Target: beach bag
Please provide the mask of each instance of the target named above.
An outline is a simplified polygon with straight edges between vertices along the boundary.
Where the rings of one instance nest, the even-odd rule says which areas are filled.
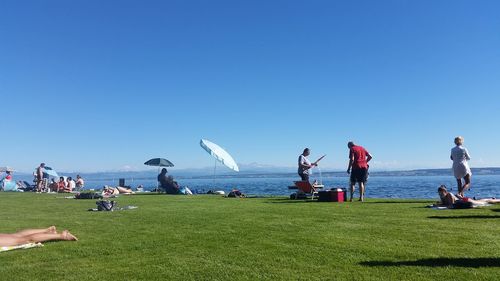
[[[227,197],[233,197],[231,198],[241,197],[245,197],[245,196],[241,191],[237,190],[234,190],[230,192]]]
[[[116,205],[116,203],[115,201],[111,201],[99,200],[100,201],[96,201],[97,209],[99,211],[113,211]]]
[[[75,199],[101,199],[103,198],[101,194],[93,192],[88,192],[84,193],[79,193],[75,195]]]

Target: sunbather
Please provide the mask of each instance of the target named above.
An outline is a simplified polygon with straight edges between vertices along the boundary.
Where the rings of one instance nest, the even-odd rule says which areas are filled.
[[[119,187],[121,186],[116,187],[104,186],[102,193],[103,198],[104,197],[108,197],[115,196],[121,194],[131,194],[135,193],[130,189],[125,187]]]
[[[438,202],[438,206],[444,206],[450,208],[464,208],[469,207],[469,208],[488,205],[489,204],[495,204],[500,203],[500,199],[492,198],[476,199],[472,199],[467,197],[463,197],[455,195],[450,192],[448,192],[446,186],[442,185],[438,189],[438,193],[440,197],[440,201]]]
[[[116,188],[119,192],[121,194],[132,194],[136,192],[132,191],[131,187],[125,187],[117,186]]]
[[[0,234],[0,247],[11,246],[16,246],[31,243],[36,243],[40,242],[60,240],[73,241],[79,240],[67,230],[65,230],[61,233],[57,233],[55,225],[45,229],[30,229],[24,230],[11,234]]]

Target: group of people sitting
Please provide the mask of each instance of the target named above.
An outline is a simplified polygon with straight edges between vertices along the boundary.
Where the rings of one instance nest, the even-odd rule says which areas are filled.
[[[187,187],[182,187],[175,181],[171,175],[167,175],[168,172],[166,168],[163,168],[157,178],[159,185],[160,190],[168,194],[177,194],[188,195],[192,195],[192,194],[191,190]]]
[[[64,177],[60,177],[58,182],[56,182],[55,178],[52,178],[50,183],[48,186],[48,191],[52,192],[65,193],[70,193],[76,190],[82,190],[84,186],[84,182],[83,178],[79,175],[77,175],[77,180],[75,181],[72,177],[68,177],[65,179]]]

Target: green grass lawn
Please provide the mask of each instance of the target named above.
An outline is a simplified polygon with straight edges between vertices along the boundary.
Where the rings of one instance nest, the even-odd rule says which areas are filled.
[[[38,228],[56,225],[60,230],[68,228],[79,238],[78,242],[48,242],[41,248],[0,253],[0,280],[500,280],[500,206],[469,210],[448,210],[440,211],[423,208],[429,201],[387,200],[369,200],[364,203],[324,203],[305,201],[291,201],[284,198],[232,199],[215,196],[186,196],[146,195],[123,196],[116,199],[120,205],[137,205],[139,209],[114,212],[88,212],[87,209],[95,207],[95,200],[64,200],[62,195],[0,193],[0,233],[7,233],[26,228]]]

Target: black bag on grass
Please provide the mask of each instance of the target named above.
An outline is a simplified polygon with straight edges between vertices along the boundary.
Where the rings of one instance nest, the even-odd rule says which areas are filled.
[[[75,199],[101,199],[103,198],[101,194],[93,192],[88,192],[84,193],[79,193],[75,195]]]
[[[117,205],[115,201],[111,201],[99,200],[100,201],[96,201],[97,209],[99,211],[113,211],[115,206]]]

